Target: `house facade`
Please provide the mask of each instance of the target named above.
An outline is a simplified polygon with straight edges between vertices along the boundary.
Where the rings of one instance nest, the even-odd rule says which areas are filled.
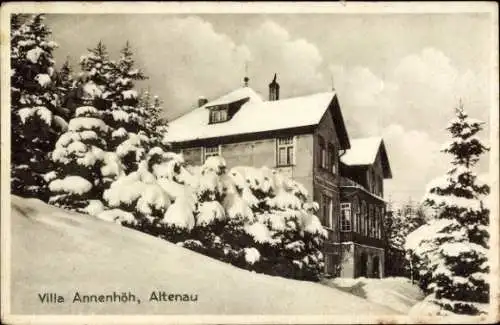
[[[382,154],[369,165],[344,163],[341,158],[353,150],[335,92],[328,92],[286,99],[279,99],[280,87],[275,76],[269,87],[269,95],[266,101],[247,85],[247,77],[244,86],[214,100],[199,99],[198,107],[171,122],[164,140],[171,143],[173,150],[181,152],[188,163],[200,166],[209,156],[219,155],[224,158],[229,168],[242,165],[259,167],[264,166],[277,169],[302,184],[308,191],[310,200],[316,201],[320,205],[319,218],[329,234],[324,246],[325,260],[325,273],[337,276],[383,276],[384,254],[378,251],[381,241],[358,233],[354,225],[355,207],[348,193],[352,192],[369,207],[382,213],[385,205],[380,192],[371,192],[372,178],[363,180],[361,170],[367,168],[381,175],[379,167],[388,166],[387,156],[381,141]],[[374,271],[373,263],[379,263],[378,272]],[[346,184],[346,180],[354,182],[357,187]],[[366,260],[359,258],[362,254],[366,249]],[[363,261],[366,271],[358,266]],[[371,228],[378,223],[369,223]],[[349,204],[350,213],[345,212]],[[378,184],[377,190],[384,190]]]

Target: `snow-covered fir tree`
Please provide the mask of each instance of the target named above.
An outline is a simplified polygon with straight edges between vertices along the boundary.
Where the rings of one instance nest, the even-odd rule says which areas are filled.
[[[481,200],[489,193],[489,187],[479,181],[472,169],[479,159],[488,149],[476,135],[482,128],[483,123],[473,118],[469,118],[461,103],[456,112],[456,118],[451,121],[447,129],[451,134],[453,140],[444,147],[443,152],[452,155],[452,167],[444,177],[437,179],[430,184],[425,199],[426,204],[434,209],[435,214],[432,220],[409,235],[407,239],[407,247],[410,251],[420,274],[420,286],[428,295],[427,301],[434,303],[442,309],[441,313],[476,314],[483,312],[481,306],[489,302],[489,286],[488,281],[489,265],[487,256],[489,236],[488,232],[489,212]]]
[[[390,246],[403,251],[407,235],[425,223],[426,218],[422,205],[410,198],[407,202],[393,212],[388,223],[386,225],[386,235]]]
[[[385,273],[392,276],[406,276],[413,279],[412,266],[410,262],[405,256],[405,244],[407,235],[422,225],[426,222],[426,216],[421,203],[414,201],[411,198],[393,211],[388,210],[384,219],[385,243],[386,262]]]
[[[168,144],[164,143],[163,139],[168,129],[168,124],[167,119],[163,117],[163,113],[162,100],[157,96],[152,96],[149,89],[142,93],[139,105],[147,110],[146,121],[146,131],[148,134],[152,146],[159,146],[168,149]]]
[[[129,132],[138,133],[146,130],[145,119],[145,109],[139,106],[138,92],[135,88],[134,82],[138,80],[142,80],[146,79],[142,71],[136,68],[131,47],[128,41],[120,52],[120,57],[114,66],[112,73],[113,76],[110,84],[111,92],[110,99],[112,104],[108,124],[115,129],[122,127]]]
[[[116,63],[109,58],[109,54],[106,47],[102,41],[99,41],[95,48],[88,49],[88,53],[80,57],[80,62],[81,72],[79,76],[80,84],[82,88],[81,92],[85,94],[84,96],[90,97],[91,103],[87,103],[94,107],[102,113],[104,119],[107,119],[107,115],[113,104],[112,98],[113,92],[113,86],[115,77],[114,70],[115,72]]]
[[[39,14],[28,17],[24,15],[14,14],[11,20],[11,144],[12,151],[11,162],[11,188],[13,193],[24,196],[37,197],[43,200],[48,198],[46,185],[43,176],[50,168],[48,153],[52,150],[58,135],[65,130],[67,123],[60,115],[58,98],[53,86],[54,66],[53,51],[58,45],[49,39],[51,33],[49,29],[44,23],[44,16]]]
[[[46,175],[46,179],[49,183],[49,187],[51,194],[49,202],[60,207],[86,212],[94,206],[99,205],[105,189],[109,187],[110,183],[123,174],[123,167],[119,158],[114,152],[108,152],[106,140],[109,136],[111,129],[102,119],[102,112],[92,106],[82,106],[76,109],[75,117],[69,121],[68,131],[59,138],[51,155],[55,169]],[[89,93],[88,103],[93,102]]]
[[[56,92],[60,102],[62,112],[64,113],[64,117],[68,120],[73,116],[73,112],[76,108],[74,103],[77,95],[76,88],[77,90],[77,83],[73,76],[73,71],[69,61],[69,56],[60,68],[55,72],[54,83]]]
[[[131,45],[127,42],[120,52],[120,58],[116,63],[112,72],[113,76],[110,86],[111,92],[109,98],[111,102],[111,107],[106,113],[106,122],[115,130],[110,141],[110,150],[116,150],[124,165],[127,173],[137,170],[139,162],[143,159],[145,152],[152,147],[149,143],[149,131],[146,124],[148,113],[147,108],[140,105],[138,93],[135,87],[135,82],[146,79],[142,71],[136,68]]]

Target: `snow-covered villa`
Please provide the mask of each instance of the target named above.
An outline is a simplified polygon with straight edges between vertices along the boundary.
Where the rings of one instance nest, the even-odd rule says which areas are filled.
[[[170,122],[166,140],[172,144],[174,150],[182,151],[186,161],[193,164],[201,164],[208,156],[219,155],[224,157],[228,167],[241,165],[266,166],[278,169],[304,185],[310,194],[310,199],[318,202],[320,207],[319,216],[329,235],[324,247],[325,259],[325,272],[336,276],[349,277],[384,277],[383,218],[386,204],[383,198],[383,179],[391,177],[391,171],[383,140],[379,138],[349,139],[337,97],[334,91],[286,99],[279,99],[280,87],[275,77],[269,85],[269,99],[265,100],[249,87],[247,77],[244,86],[212,101],[201,98],[197,108]]]

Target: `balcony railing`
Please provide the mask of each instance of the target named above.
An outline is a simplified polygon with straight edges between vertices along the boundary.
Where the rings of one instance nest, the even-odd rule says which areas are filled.
[[[363,186],[356,182],[348,178],[342,176],[340,179],[340,186],[350,186],[355,187],[364,188]]]
[[[342,176],[340,179],[340,186],[350,187],[354,187],[362,189],[363,191],[379,200],[384,201],[383,197],[371,192],[366,188],[360,184],[348,178]]]
[[[384,243],[383,239],[376,238],[367,236],[354,232],[350,231],[352,232],[340,232],[340,242],[352,242],[369,246],[378,247],[382,248],[383,246],[384,248]]]

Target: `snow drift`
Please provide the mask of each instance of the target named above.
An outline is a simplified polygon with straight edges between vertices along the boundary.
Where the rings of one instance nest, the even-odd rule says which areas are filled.
[[[409,279],[401,277],[392,277],[380,279],[371,279],[362,277],[357,279],[347,278],[339,278],[323,281],[324,284],[333,288],[337,288],[355,295],[366,299],[371,302],[380,304],[389,307],[405,314],[409,312],[411,308],[424,298],[423,294],[416,284],[412,284]]]

